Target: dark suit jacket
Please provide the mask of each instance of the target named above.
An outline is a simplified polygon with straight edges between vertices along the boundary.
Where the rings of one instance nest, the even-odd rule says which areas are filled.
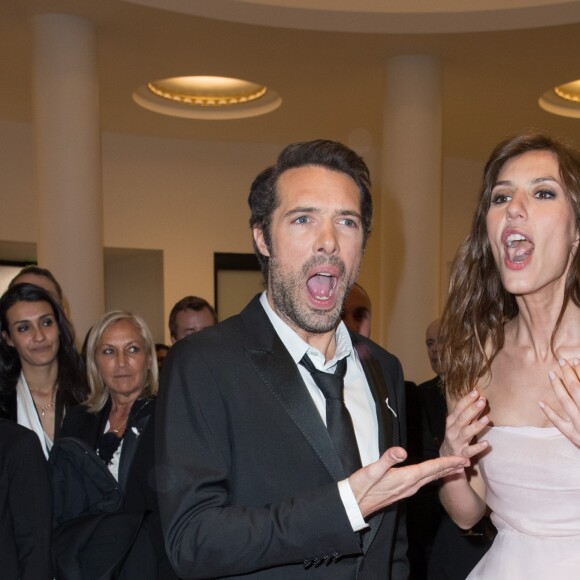
[[[439,448],[443,441],[445,434],[445,428],[447,413],[447,406],[444,391],[439,377],[435,376],[434,378],[421,384],[417,388],[417,393],[422,415],[422,422],[424,426],[424,448],[423,459],[431,459],[439,456]]]
[[[154,421],[156,400],[138,399],[132,407],[126,429],[121,452],[119,468],[119,485],[123,493],[123,505],[120,511],[133,518],[135,514],[146,514],[130,553],[125,562],[119,580],[141,578],[167,580],[176,578],[166,556],[159,517],[159,511],[154,481],[155,460],[154,449]],[[71,408],[67,414],[63,426],[61,436],[80,438],[96,451],[99,436],[104,432],[109,415],[111,404],[109,400],[103,410],[96,415],[88,412],[84,406],[80,405]],[[104,561],[106,552],[94,556]],[[111,531],[108,535],[109,542],[114,536]],[[105,550],[105,541],[103,540],[100,550]],[[116,525],[123,526],[123,520],[118,520]],[[105,527],[110,525],[107,521]]]
[[[257,296],[241,314],[174,344],[165,363],[158,403],[156,449],[158,456],[157,483],[166,543],[170,558],[179,576],[186,578],[233,577],[275,579],[402,579],[407,577],[406,540],[404,525],[399,526],[399,506],[390,506],[369,519],[370,529],[360,538],[352,530],[335,483],[346,477],[327,431],[293,361],[275,332]],[[404,430],[404,394],[401,368],[397,359],[370,341],[357,336],[356,344],[377,404],[381,452],[393,444],[401,444]],[[398,419],[385,407],[387,398]]]
[[[153,445],[152,429],[149,425],[155,410],[155,400],[139,399],[132,406],[127,424],[121,452],[119,468],[119,484],[124,494],[128,486],[136,481],[147,480],[144,471],[151,470],[153,465]],[[90,413],[84,405],[77,405],[69,409],[61,430],[61,437],[75,437],[84,441],[96,451],[99,438],[105,431],[111,407],[111,400],[109,399],[103,409],[97,414]],[[138,467],[134,466],[135,461],[139,462]],[[149,438],[145,436],[150,432]],[[148,507],[145,502],[144,507]]]
[[[48,580],[53,577],[50,556],[50,543],[52,523],[52,498],[47,464],[36,433],[9,421],[0,420],[0,577],[6,580]]]

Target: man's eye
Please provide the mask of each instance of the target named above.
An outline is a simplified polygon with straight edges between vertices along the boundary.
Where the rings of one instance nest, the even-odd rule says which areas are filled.
[[[294,223],[299,224],[305,224],[309,221],[307,216],[300,216],[294,220]]]
[[[354,320],[358,322],[360,322],[368,318],[369,316],[369,311],[365,308],[359,308],[354,311],[353,316]]]
[[[349,218],[343,218],[341,221],[342,224],[348,226],[346,227],[351,227],[355,228],[358,227],[358,223],[354,220]]]

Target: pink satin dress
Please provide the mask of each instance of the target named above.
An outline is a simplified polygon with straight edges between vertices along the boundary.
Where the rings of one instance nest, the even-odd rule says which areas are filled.
[[[490,450],[478,462],[487,487],[487,504],[493,512],[492,520],[498,529],[498,534],[491,548],[467,578],[471,580],[580,580],[580,450],[556,428],[520,427],[499,426],[490,428],[482,438],[490,442]]]

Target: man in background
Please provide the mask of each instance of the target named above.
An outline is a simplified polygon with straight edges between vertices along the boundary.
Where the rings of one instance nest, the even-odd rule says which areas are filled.
[[[370,338],[371,328],[371,302],[369,296],[362,286],[357,283],[355,283],[348,296],[345,302],[341,316],[342,319],[349,330],[357,333],[367,338]]]
[[[215,310],[205,299],[194,296],[186,296],[177,302],[172,309],[169,318],[169,326],[171,342],[173,344],[189,335],[204,329],[217,323],[217,315]]]

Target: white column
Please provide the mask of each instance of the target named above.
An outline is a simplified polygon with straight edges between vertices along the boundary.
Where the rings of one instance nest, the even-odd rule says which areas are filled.
[[[380,229],[381,257],[381,343],[401,359],[406,378],[417,381],[424,380],[432,375],[425,350],[424,341],[426,325],[440,313],[441,245],[442,124],[442,74],[440,64],[436,58],[422,55],[394,57],[386,65],[380,211],[380,222],[375,225],[375,231]]]
[[[38,207],[38,264],[52,271],[61,284],[69,306],[69,312],[77,333],[77,341],[81,342],[94,320],[104,312],[103,221],[102,198],[101,153],[97,67],[97,41],[93,23],[75,16],[59,14],[47,14],[33,17],[33,72],[32,85],[35,144],[35,178]]]

